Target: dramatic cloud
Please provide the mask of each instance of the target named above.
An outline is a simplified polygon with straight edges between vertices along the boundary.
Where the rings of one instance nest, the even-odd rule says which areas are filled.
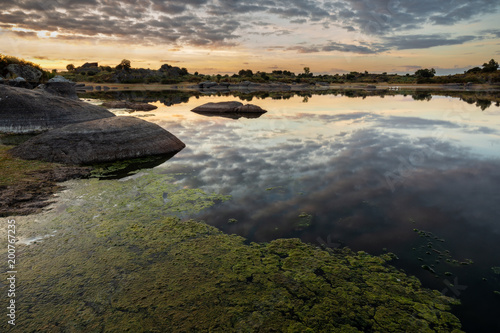
[[[305,45],[287,48],[303,53],[320,52],[340,52],[364,54],[371,54],[393,49],[427,48],[436,46],[461,44],[473,40],[474,36],[416,35],[405,36],[403,32],[427,25],[448,26],[474,18],[482,14],[496,12],[500,5],[499,1],[489,0],[466,1],[446,0],[441,1],[387,0],[341,0],[337,1],[283,0],[232,1],[228,0],[172,0],[167,2],[158,0],[125,1],[103,0],[57,0],[49,1],[27,0],[15,0],[2,3],[1,25],[23,32],[42,31],[57,32],[58,37],[66,40],[91,37],[104,40],[146,44],[163,43],[200,46],[229,46],[241,43],[244,35],[254,32],[254,27],[262,27],[278,18],[297,25],[317,24],[324,29],[334,26],[349,32],[382,37],[382,44],[368,45],[330,41],[317,45]],[[276,29],[260,34],[293,35],[292,29]],[[489,33],[498,37],[498,30]]]
[[[384,45],[389,48],[400,49],[398,50],[413,49],[424,49],[438,46],[463,44],[464,43],[479,38],[476,36],[462,36],[454,38],[450,38],[449,36],[441,34],[434,34],[430,35],[410,35],[391,37],[384,37],[383,40],[385,41]]]
[[[343,21],[346,26],[353,26],[358,28],[365,33],[381,35],[392,33],[397,30],[401,31],[418,28],[424,24],[451,25],[488,13],[495,12],[500,5],[499,1],[491,0],[461,1],[451,0],[444,0],[440,1],[430,0],[415,1],[413,0],[347,0],[342,2],[331,4],[331,8],[342,8],[340,19]],[[344,7],[337,7],[338,3]]]

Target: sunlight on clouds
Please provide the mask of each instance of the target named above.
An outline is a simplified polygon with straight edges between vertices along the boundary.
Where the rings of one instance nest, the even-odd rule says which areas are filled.
[[[42,31],[38,31],[37,34],[38,37],[41,38],[56,38],[59,34],[56,32]]]
[[[295,0],[291,2],[283,0],[244,0],[238,1],[220,0],[172,0],[167,2],[144,0],[139,2],[106,0],[59,1],[45,1],[41,2],[13,0],[4,3],[0,23],[0,52],[28,58],[38,56],[59,60],[57,69],[65,69],[67,59],[73,59],[76,64],[95,60],[105,65],[115,65],[124,58],[155,67],[159,67],[162,59],[174,59],[192,72],[198,71],[209,74],[238,72],[242,68],[264,71],[277,67],[300,73],[306,65],[315,73],[336,73],[335,68],[344,71],[395,72],[404,73],[408,66],[460,69],[469,66],[477,66],[497,55],[500,31],[497,27],[499,3],[493,5],[487,0],[479,0],[475,3],[465,3],[459,8],[454,7],[454,0],[423,0],[417,3],[413,0],[385,1],[352,0],[326,1]]]

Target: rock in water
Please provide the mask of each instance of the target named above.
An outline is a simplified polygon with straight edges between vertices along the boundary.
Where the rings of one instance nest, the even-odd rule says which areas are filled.
[[[247,105],[242,105],[236,108],[235,111],[237,113],[263,113],[267,112],[258,106],[251,104],[245,104]]]
[[[116,117],[113,113],[101,107],[92,105],[84,102],[56,96],[40,91],[12,87],[4,85],[0,85],[0,132],[13,133],[32,133],[44,131],[76,123],[105,118]]]
[[[191,110],[191,111],[199,113],[205,113],[203,112],[212,113],[258,113],[262,114],[268,112],[255,105],[249,104],[244,105],[239,102],[220,102],[218,103],[207,103],[203,105],[197,107]]]
[[[151,156],[174,154],[185,148],[185,144],[172,134],[155,124],[133,117],[113,117],[70,125],[41,134],[10,150],[13,155],[25,159],[32,159],[69,164],[86,165],[95,163],[108,162]]]
[[[146,103],[135,102],[127,101],[107,101],[109,102],[105,102],[101,105],[107,108],[124,108],[139,111],[148,111],[152,110],[157,109],[157,106]]]

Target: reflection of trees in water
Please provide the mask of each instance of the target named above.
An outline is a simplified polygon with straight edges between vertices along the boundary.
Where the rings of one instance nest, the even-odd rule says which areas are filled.
[[[197,91],[179,91],[175,90],[163,91],[150,91],[146,90],[136,91],[120,91],[90,92],[79,95],[83,98],[92,98],[108,100],[124,100],[147,103],[160,102],[167,106],[189,102],[190,98],[198,98],[205,95],[210,96],[219,96],[236,97],[245,102],[251,102],[255,99],[260,99],[287,100],[293,97],[301,97],[305,102],[316,95],[326,95],[345,96],[351,98],[365,98],[368,96],[378,96],[380,97],[401,95],[405,96],[410,95],[415,101],[430,101],[433,96],[442,96],[458,98],[469,104],[474,104],[483,111],[490,107],[494,102],[496,107],[500,107],[500,95],[485,91],[437,91],[416,89],[401,90],[397,91],[386,89],[374,90],[352,89],[330,89],[319,91],[292,91],[278,92],[272,91],[244,92],[219,92],[211,94],[203,94]]]
[[[149,103],[160,102],[167,106],[171,106],[176,104],[187,103],[191,97],[199,97],[200,93],[195,92],[173,91],[155,91],[142,90],[138,91],[118,91],[96,92],[81,94],[80,97],[85,98],[92,98],[108,100],[123,100],[137,102]]]
[[[479,107],[483,111],[490,107],[492,103],[492,101],[483,99],[462,99],[469,104],[474,104]],[[498,106],[499,102],[498,103],[497,101],[496,106]]]
[[[411,95],[414,100],[421,101],[430,101],[432,98],[432,94],[429,92],[417,92]]]

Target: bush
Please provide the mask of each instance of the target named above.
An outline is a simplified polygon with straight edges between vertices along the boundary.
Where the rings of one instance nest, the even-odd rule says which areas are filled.
[[[11,56],[0,54],[0,74],[3,76],[7,75],[6,71],[6,67],[11,64],[26,65],[28,65],[35,68],[43,72],[45,71],[39,65],[23,59],[12,56]]]

